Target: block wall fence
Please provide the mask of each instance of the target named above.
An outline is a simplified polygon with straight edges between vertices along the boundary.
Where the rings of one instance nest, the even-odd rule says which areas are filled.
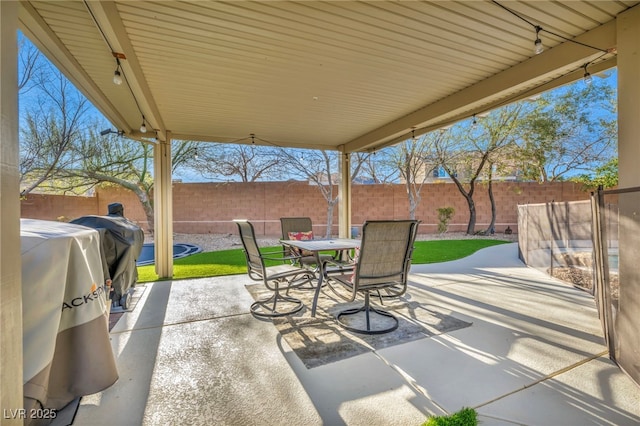
[[[280,232],[279,218],[287,216],[308,216],[312,218],[316,234],[325,235],[327,220],[327,204],[317,187],[304,182],[290,182],[226,183],[173,183],[173,227],[175,233],[191,233],[234,234],[238,231],[232,219],[250,219],[254,224],[257,234],[276,237]],[[48,220],[68,220],[87,215],[106,215],[109,203],[118,202],[123,204],[125,216],[148,232],[149,228],[144,212],[136,196],[131,192],[122,188],[107,187],[97,189],[95,195],[90,197],[30,194],[21,203],[21,217]],[[584,200],[588,200],[590,195],[581,185],[568,182],[557,182],[542,184],[526,182],[497,182],[492,185],[497,209],[496,232],[503,232],[508,226],[517,234],[517,206],[524,204]],[[400,184],[352,185],[352,226],[359,226],[366,220],[397,219],[408,218],[408,201],[405,186]],[[426,184],[421,191],[421,201],[415,217],[422,221],[419,233],[437,233],[437,209],[441,207],[453,207],[455,212],[448,229],[452,232],[465,232],[469,216],[467,202],[453,183]],[[490,204],[486,185],[476,185],[474,197],[477,212],[476,231],[486,229],[491,219]],[[333,212],[333,235],[338,233],[338,205]]]

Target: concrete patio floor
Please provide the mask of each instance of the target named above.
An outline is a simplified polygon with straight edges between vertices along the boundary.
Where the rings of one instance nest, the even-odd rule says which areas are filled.
[[[422,306],[448,310],[454,317],[473,323],[470,327],[381,349],[308,370],[270,321],[257,320],[247,312],[252,299],[244,285],[252,283],[246,275],[145,284],[142,296],[134,310],[123,315],[110,334],[121,378],[104,392],[82,397],[73,425],[419,425],[431,414],[452,413],[464,407],[476,407],[482,425],[640,425],[640,388],[608,359],[594,302],[588,294],[522,264],[517,257],[517,243],[490,247],[462,260],[440,264],[412,266],[408,297]]]

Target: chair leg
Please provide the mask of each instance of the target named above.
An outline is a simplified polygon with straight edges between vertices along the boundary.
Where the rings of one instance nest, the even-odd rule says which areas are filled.
[[[370,299],[369,292],[365,292],[365,299],[363,307],[349,309],[342,311],[337,315],[336,319],[341,326],[348,330],[365,334],[380,334],[390,332],[396,330],[399,325],[398,319],[390,312],[375,308],[370,305]],[[377,318],[376,316],[390,324],[381,328],[372,328],[372,324],[371,317]],[[366,328],[357,326],[365,324]],[[357,315],[363,313],[365,315]]]
[[[302,301],[296,298],[286,295],[281,294],[277,284],[271,297],[259,300],[251,304],[250,311],[254,316],[268,318],[279,317],[297,313],[302,309],[304,305]]]

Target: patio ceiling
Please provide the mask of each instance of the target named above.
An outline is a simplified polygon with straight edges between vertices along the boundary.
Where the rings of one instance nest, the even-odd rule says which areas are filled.
[[[22,1],[19,17],[22,31],[74,82],[115,127],[133,137],[166,139],[168,131],[173,139],[247,143],[268,144],[280,146],[354,151],[374,149],[407,139],[413,128],[420,134],[581,78],[585,62],[591,74],[616,66],[616,16],[639,1],[451,1],[447,2],[349,1]],[[118,86],[112,82],[116,61],[112,53],[119,53],[125,83]],[[533,52],[536,25],[542,27],[540,37],[547,50],[536,56]],[[150,131],[143,135],[138,131],[144,116]]]

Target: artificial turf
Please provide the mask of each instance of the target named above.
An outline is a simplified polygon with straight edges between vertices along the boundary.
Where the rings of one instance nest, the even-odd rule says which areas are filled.
[[[227,275],[242,274],[247,272],[245,257],[241,249],[232,249],[219,251],[199,253],[186,257],[174,260],[173,273],[173,279],[180,279],[210,277]],[[411,264],[421,264],[443,262],[459,259],[470,255],[483,248],[505,243],[508,241],[489,239],[463,239],[459,240],[440,240],[416,241]],[[158,280],[154,265],[138,266],[138,284]],[[280,246],[262,248],[263,251],[270,251],[279,250]]]

